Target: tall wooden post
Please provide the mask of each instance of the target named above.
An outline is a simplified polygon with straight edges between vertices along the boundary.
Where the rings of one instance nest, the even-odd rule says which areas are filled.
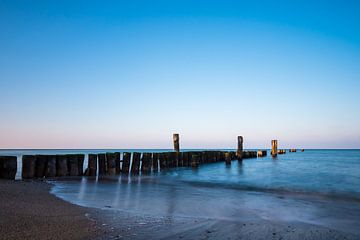
[[[277,151],[278,141],[276,140],[272,140],[271,142],[272,146],[271,155],[274,157],[278,156],[277,155],[278,149]]]
[[[243,156],[243,138],[242,136],[238,136],[238,142],[237,155],[236,153],[238,160],[242,160]]]
[[[179,152],[180,152],[179,139],[179,134],[173,134],[173,141],[174,147],[174,151]]]

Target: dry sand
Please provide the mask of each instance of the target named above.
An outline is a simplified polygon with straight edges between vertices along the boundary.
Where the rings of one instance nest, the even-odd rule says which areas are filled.
[[[360,239],[359,236],[309,224],[293,223],[283,223],[254,219],[254,221],[229,221],[225,220],[181,217],[165,217],[141,216],[111,209],[103,210],[80,207],[66,202],[48,193],[52,185],[39,181],[8,181],[0,180],[0,239]]]
[[[48,193],[52,185],[38,181],[33,182],[0,180],[0,239],[88,239],[95,238],[103,234],[103,231],[97,226],[96,222],[90,220],[85,216],[88,212],[86,208],[79,207],[68,203]]]

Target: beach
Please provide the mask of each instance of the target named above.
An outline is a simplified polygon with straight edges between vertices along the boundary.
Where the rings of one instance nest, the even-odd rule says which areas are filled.
[[[9,181],[1,180],[0,185],[1,192],[0,197],[1,204],[0,213],[1,232],[0,239],[134,239],[360,239],[359,235],[311,224],[279,221],[275,219],[266,220],[255,217],[249,217],[245,212],[243,217],[238,215],[235,219],[223,219],[207,217],[194,217],[174,215],[158,215],[118,210],[108,206],[101,208],[86,208],[66,202],[50,193],[53,184],[40,181]]]
[[[0,200],[1,204],[0,211],[0,239],[95,239],[104,234],[96,222],[91,220],[87,216],[89,210],[66,202],[49,193],[51,185],[41,181],[14,181],[0,180]]]

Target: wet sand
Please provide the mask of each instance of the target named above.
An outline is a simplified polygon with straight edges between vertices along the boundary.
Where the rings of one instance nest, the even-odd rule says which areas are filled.
[[[110,207],[103,209],[86,208],[71,204],[60,199],[49,193],[51,185],[47,183],[38,181],[31,182],[19,181],[2,181],[0,183],[0,239],[360,239],[359,236],[323,227],[300,223],[286,223],[268,220],[253,219],[223,220],[207,218],[156,216],[131,213],[115,210]]]

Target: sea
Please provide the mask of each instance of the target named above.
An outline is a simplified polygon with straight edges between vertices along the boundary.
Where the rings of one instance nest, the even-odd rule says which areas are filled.
[[[128,175],[93,177],[76,177],[52,180],[53,186],[51,193],[64,200],[81,206],[157,216],[180,216],[230,220],[245,219],[261,219],[270,221],[301,222],[319,225],[360,235],[360,150],[340,150],[308,149],[303,152],[287,153],[274,158],[270,156],[239,161],[235,160],[228,166],[224,162],[204,164],[195,169],[186,167],[155,172],[145,175]],[[11,155],[18,156],[18,168],[17,179],[21,179],[21,156],[25,154],[50,154],[118,152],[154,152],[171,151],[164,149],[80,149],[78,150],[0,150],[0,155]]]

